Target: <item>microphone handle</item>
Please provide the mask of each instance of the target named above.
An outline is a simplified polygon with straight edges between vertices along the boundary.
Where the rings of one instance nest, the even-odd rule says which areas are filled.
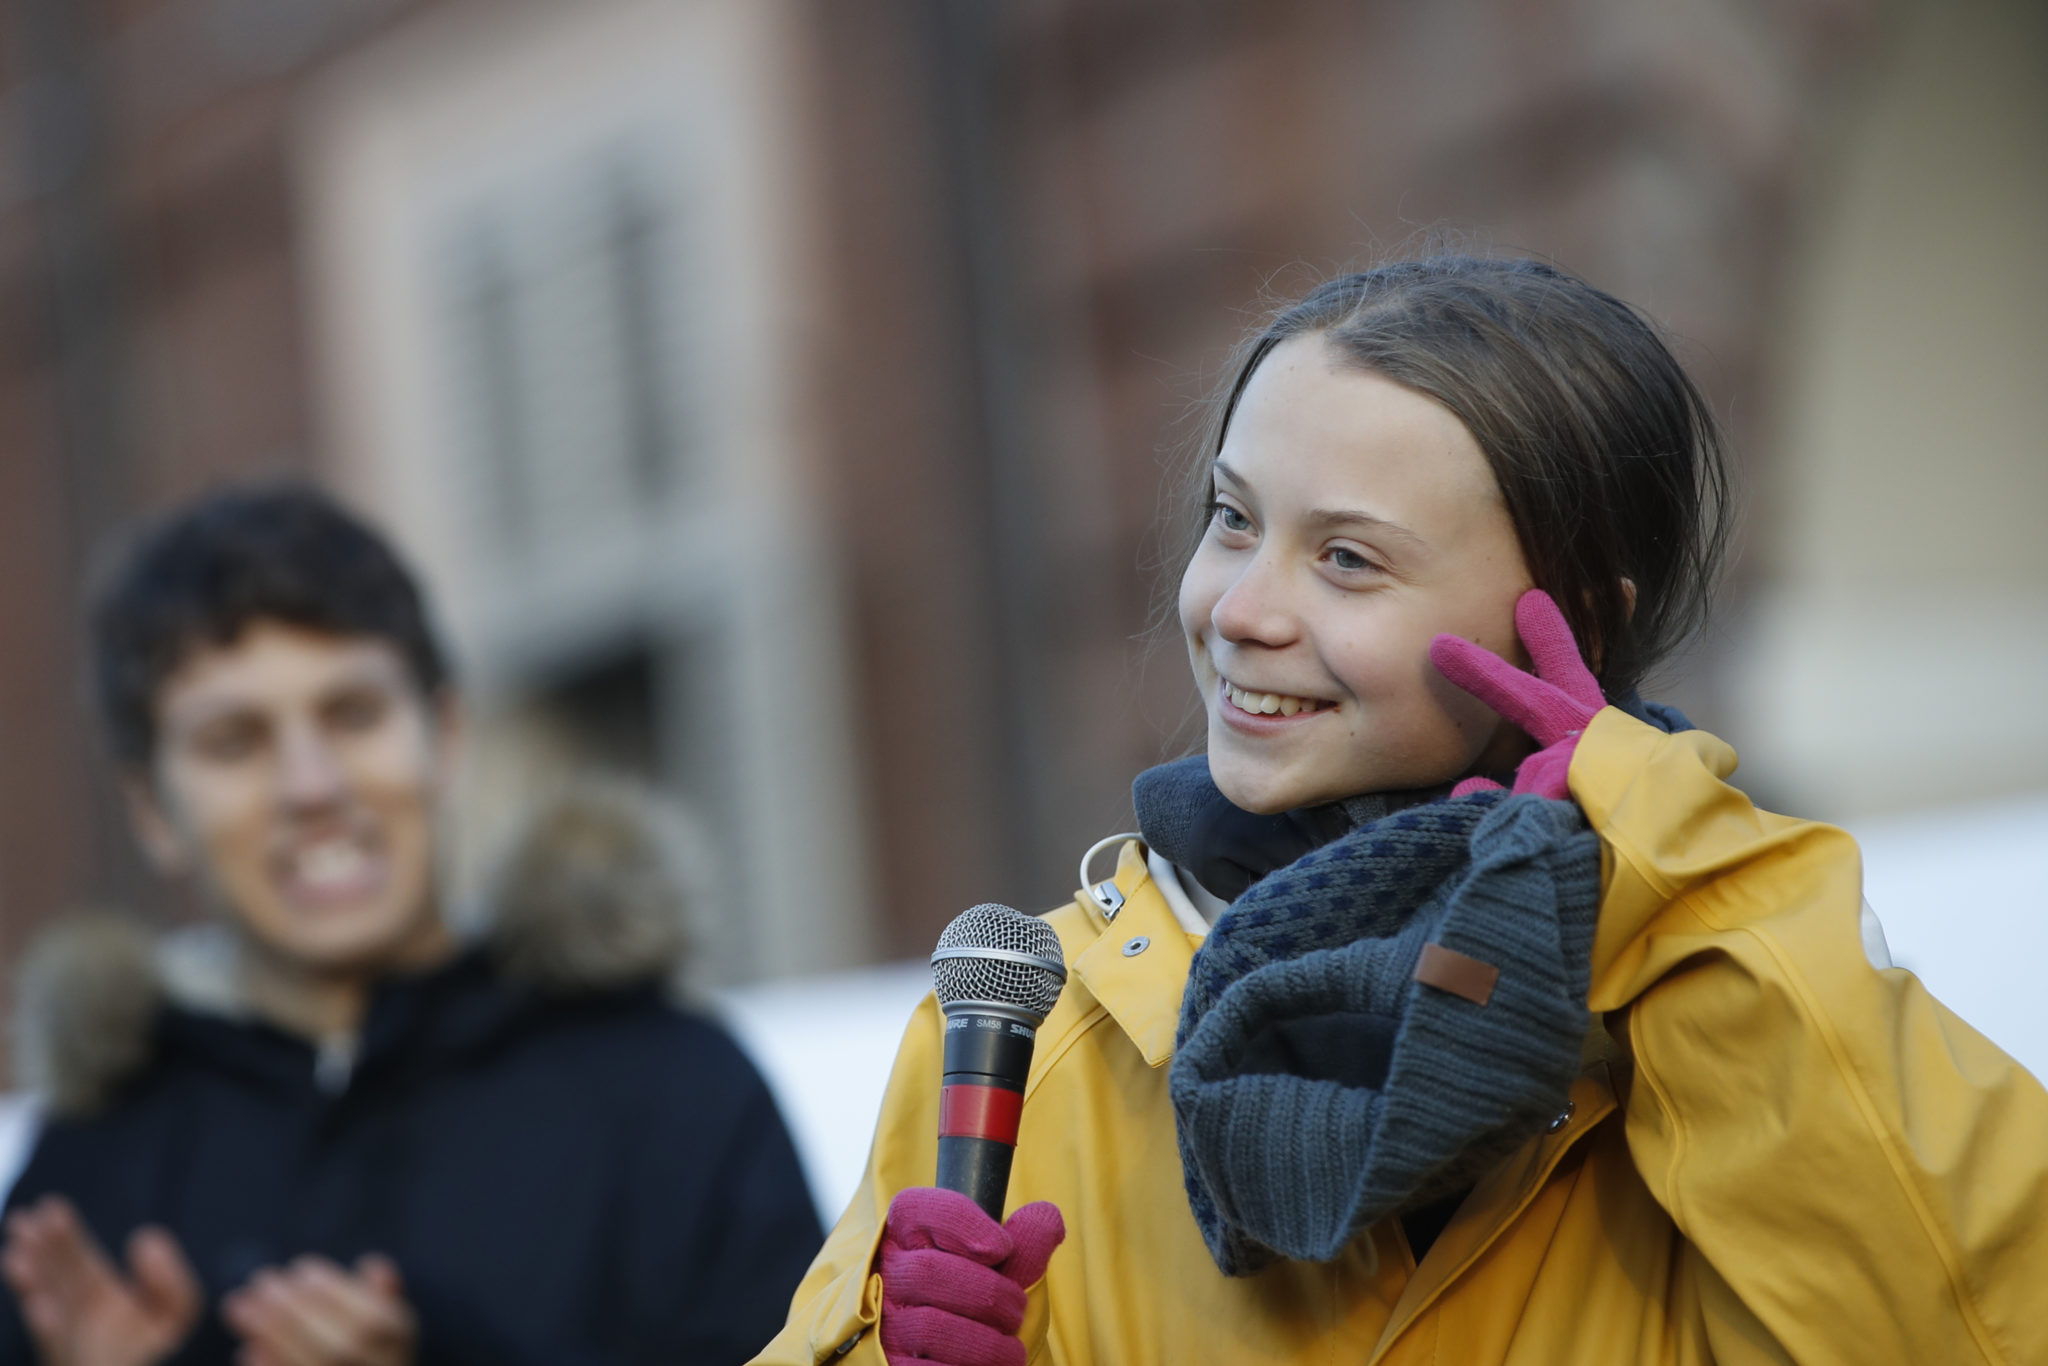
[[[1002,1221],[1014,1146],[987,1139],[942,1134],[939,1141],[936,1185],[966,1195],[998,1222]]]
[[[972,1002],[947,1007],[936,1185],[966,1195],[999,1223],[1002,1219],[1036,1028],[1007,1012],[1000,1013]]]

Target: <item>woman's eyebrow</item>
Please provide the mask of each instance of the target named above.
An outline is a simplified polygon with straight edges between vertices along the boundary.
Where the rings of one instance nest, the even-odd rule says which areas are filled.
[[[1368,528],[1375,535],[1409,543],[1419,548],[1425,545],[1423,538],[1404,526],[1363,510],[1332,508],[1311,510],[1303,520],[1314,530],[1324,531],[1353,526]]]

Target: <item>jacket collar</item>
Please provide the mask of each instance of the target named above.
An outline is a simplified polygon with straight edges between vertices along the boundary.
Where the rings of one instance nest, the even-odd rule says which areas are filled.
[[[1182,928],[1199,939],[1206,938],[1209,929],[1228,907],[1228,903],[1208,891],[1191,877],[1184,877],[1176,867],[1156,850],[1147,850],[1146,863],[1153,885],[1158,889]]]
[[[1081,982],[1139,1048],[1148,1065],[1159,1068],[1173,1057],[1182,994],[1199,937],[1184,928],[1148,868],[1143,843],[1133,838],[1122,845],[1113,881],[1122,903],[1111,911],[1085,892],[1076,898],[1096,936],[1075,958],[1074,969]]]

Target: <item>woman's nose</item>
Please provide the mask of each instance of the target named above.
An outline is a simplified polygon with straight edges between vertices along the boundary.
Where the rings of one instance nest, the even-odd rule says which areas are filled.
[[[1275,648],[1289,643],[1299,634],[1299,618],[1289,600],[1289,584],[1283,567],[1273,563],[1264,555],[1251,558],[1225,589],[1212,608],[1211,619],[1218,636],[1235,644],[1257,644]]]

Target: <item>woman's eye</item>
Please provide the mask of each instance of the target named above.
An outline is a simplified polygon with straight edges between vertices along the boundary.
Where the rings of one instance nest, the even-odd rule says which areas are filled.
[[[1211,515],[1216,524],[1223,529],[1232,532],[1242,532],[1249,531],[1252,525],[1248,517],[1239,510],[1225,503],[1215,501],[1211,506]]]
[[[1378,566],[1357,551],[1347,547],[1333,547],[1329,553],[1330,561],[1334,567],[1347,572],[1374,569]]]

